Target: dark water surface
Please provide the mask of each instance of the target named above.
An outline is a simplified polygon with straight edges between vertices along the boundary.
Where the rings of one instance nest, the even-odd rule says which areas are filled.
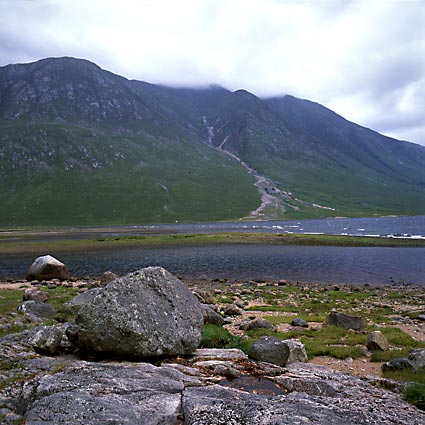
[[[59,251],[50,253],[66,263],[74,276],[97,276],[108,269],[120,275],[151,265],[159,265],[182,277],[196,277],[240,279],[285,279],[304,282],[389,284],[395,281],[425,285],[425,248],[345,247],[304,246],[240,245],[202,246],[201,247],[143,248],[126,248],[72,253]],[[407,217],[341,218],[314,220],[301,220],[212,223],[146,225],[82,228],[70,228],[63,231],[37,232],[26,236],[24,240],[53,240],[93,238],[107,236],[147,235],[156,234],[185,234],[226,232],[309,233],[391,236],[425,239],[425,216]],[[27,269],[35,257],[26,255],[0,255],[0,277],[24,278]]]
[[[201,247],[141,248],[130,248],[93,251],[74,253],[66,252],[62,253],[58,252],[51,253],[68,265],[72,276],[98,276],[107,269],[121,275],[147,266],[158,265],[181,277],[196,277],[242,279],[285,279],[303,282],[388,284],[394,282],[412,283],[425,285],[425,248],[353,247],[301,246],[247,245],[214,245]],[[34,259],[34,256],[22,255],[0,255],[0,277],[24,278],[27,269]]]
[[[425,216],[404,216],[399,217],[349,218],[338,218],[311,220],[259,221],[242,222],[178,223],[168,224],[83,227],[70,227],[63,229],[47,231],[23,231],[14,233],[5,231],[0,233],[6,235],[10,233],[7,240],[0,241],[3,243],[21,241],[41,241],[79,239],[90,239],[103,237],[143,236],[156,235],[191,234],[207,234],[225,232],[256,232],[278,234],[290,234],[294,233],[309,234],[351,235],[368,236],[399,237],[405,237],[421,239],[425,239]]]
[[[425,238],[425,216],[403,216],[401,217],[380,217],[358,218],[337,218],[310,220],[255,221],[249,222],[198,223],[192,224],[182,224],[147,226],[133,226],[133,232],[141,231],[145,230],[174,233],[182,233],[186,234],[193,233],[236,232],[244,232],[287,233],[319,233],[335,235],[384,236],[410,237],[417,238]]]

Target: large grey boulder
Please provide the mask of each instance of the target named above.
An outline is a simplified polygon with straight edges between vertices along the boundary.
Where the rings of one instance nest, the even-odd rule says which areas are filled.
[[[347,329],[351,329],[357,331],[361,330],[365,325],[365,321],[363,317],[359,316],[354,316],[343,313],[332,311],[325,320],[325,325],[330,326],[334,326],[341,327]]]
[[[86,352],[125,358],[138,358],[171,355],[182,355],[192,353],[200,342],[203,323],[203,315],[201,305],[197,299],[180,280],[161,267],[148,267],[113,281],[80,306],[76,320],[67,330],[67,336],[75,346]]]
[[[385,351],[389,350],[389,343],[385,336],[383,335],[381,331],[374,331],[368,334],[366,347],[370,350],[378,350]]]
[[[279,339],[273,337],[267,336],[263,336],[254,342],[249,351],[248,356],[253,359],[270,363],[280,366],[285,366],[288,360],[289,354],[289,348],[287,344],[283,341]]]
[[[43,280],[48,280],[57,279],[66,280],[70,278],[69,272],[67,267],[61,262],[52,256],[47,255],[36,258],[30,267],[27,273],[26,279],[29,281],[36,280],[42,281]]]

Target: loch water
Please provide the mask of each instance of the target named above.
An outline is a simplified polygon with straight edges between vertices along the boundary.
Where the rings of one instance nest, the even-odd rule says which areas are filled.
[[[185,224],[171,224],[144,226],[133,226],[133,233],[143,232],[143,230],[155,231],[162,234],[169,233],[181,233],[185,234],[202,233],[231,232],[255,232],[291,234],[292,233],[315,234],[368,236],[399,237],[425,238],[425,216],[388,216],[386,217],[351,218],[338,218],[307,220],[256,221],[245,222],[241,221],[237,222],[205,223]]]
[[[120,275],[148,266],[161,266],[183,278],[267,279],[286,279],[290,281],[332,283],[368,284],[377,285],[397,283],[425,285],[425,247],[347,247],[308,246],[241,245],[227,245],[193,246],[158,248],[125,248],[76,252],[50,252],[66,264],[74,276],[98,276],[108,269]],[[294,232],[299,233],[354,234],[420,238],[425,237],[425,216],[418,217],[386,217],[382,218],[255,222],[183,224],[148,226],[127,226],[128,234],[144,234],[143,232],[166,234],[171,233],[209,233],[221,231],[256,231],[276,233]],[[2,255],[0,259],[0,278],[24,278],[28,267],[34,259],[34,255]],[[109,237],[113,233],[110,228],[101,228],[104,235]]]

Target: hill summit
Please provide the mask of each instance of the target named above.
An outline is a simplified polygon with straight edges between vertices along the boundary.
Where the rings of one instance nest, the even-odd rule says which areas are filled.
[[[27,225],[118,224],[183,221],[207,221],[244,218],[271,219],[334,216],[363,216],[377,214],[425,214],[425,147],[389,138],[350,122],[319,104],[289,96],[262,99],[244,90],[232,92],[215,85],[204,88],[175,88],[129,80],[102,69],[89,61],[65,57],[44,59],[34,63],[8,65],[0,69],[0,226]]]

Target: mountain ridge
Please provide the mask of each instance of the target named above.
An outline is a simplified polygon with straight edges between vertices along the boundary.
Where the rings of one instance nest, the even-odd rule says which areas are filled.
[[[320,104],[288,95],[263,99],[243,89],[233,92],[216,85],[200,88],[176,88],[128,79],[104,70],[86,59],[46,58],[30,64],[15,64],[0,67],[0,194],[4,201],[0,207],[0,225],[69,224],[121,224],[151,222],[224,220],[243,218],[321,217],[330,215],[425,214],[425,147],[387,137],[349,121]],[[65,213],[60,205],[66,205],[68,209]],[[86,197],[77,188],[87,191]]]

